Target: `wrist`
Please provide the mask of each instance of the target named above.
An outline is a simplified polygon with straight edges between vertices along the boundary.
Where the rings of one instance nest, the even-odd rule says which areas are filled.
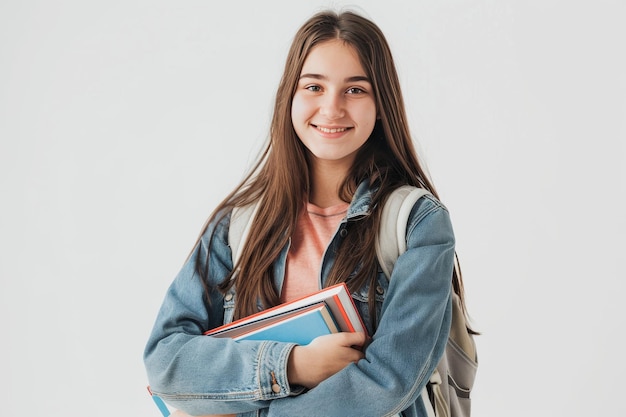
[[[300,369],[299,362],[301,355],[303,347],[298,345],[296,345],[291,351],[288,358],[287,363],[287,379],[290,385],[303,385],[299,370]]]

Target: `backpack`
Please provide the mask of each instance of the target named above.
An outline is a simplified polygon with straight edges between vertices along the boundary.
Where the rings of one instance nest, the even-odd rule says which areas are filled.
[[[477,367],[476,349],[472,334],[468,332],[465,318],[458,295],[452,291],[452,300],[453,308],[451,330],[444,354],[421,394],[429,417],[470,417],[470,392],[473,386]],[[379,263],[386,276],[390,278],[394,263],[398,256],[406,250],[406,228],[411,211],[416,201],[424,195],[430,194],[427,190],[411,186],[402,186],[391,193],[383,209],[379,234],[376,244],[376,251]],[[259,204],[252,204],[248,206],[233,209],[229,230],[229,243],[232,253],[233,265],[237,261],[250,229],[251,223]]]

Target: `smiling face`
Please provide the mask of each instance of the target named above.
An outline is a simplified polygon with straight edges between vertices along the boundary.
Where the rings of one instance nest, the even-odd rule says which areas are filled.
[[[367,140],[374,129],[377,113],[371,83],[362,66],[354,49],[340,40],[331,40],[317,45],[312,49],[304,63],[293,99],[291,111],[292,122],[296,133],[301,141],[310,152],[313,168],[322,161],[343,167],[345,171],[351,166],[358,150]]]

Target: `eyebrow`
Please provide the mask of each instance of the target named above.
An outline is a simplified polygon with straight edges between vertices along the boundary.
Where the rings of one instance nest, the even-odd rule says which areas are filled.
[[[309,78],[323,80],[328,80],[328,77],[324,75],[311,73],[305,73],[307,74],[302,74],[298,79]],[[353,76],[345,79],[344,82],[355,82],[364,81],[370,83],[371,83],[370,79],[366,76]]]

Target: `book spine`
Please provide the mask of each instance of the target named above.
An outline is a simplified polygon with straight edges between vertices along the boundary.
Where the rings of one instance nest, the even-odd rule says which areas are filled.
[[[347,324],[349,333],[350,332],[354,332],[356,330],[355,329],[338,295],[334,295],[333,298],[340,312],[344,322]]]

